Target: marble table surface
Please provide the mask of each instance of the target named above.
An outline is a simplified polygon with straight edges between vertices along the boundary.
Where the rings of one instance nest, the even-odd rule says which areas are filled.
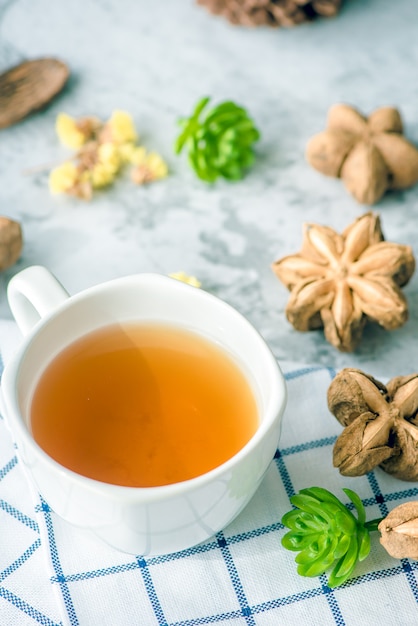
[[[10,317],[4,289],[12,274],[31,264],[47,265],[72,294],[101,281],[146,270],[167,273],[181,271],[198,276],[204,288],[226,300],[251,320],[267,340],[278,359],[330,365],[337,368],[352,366],[389,376],[412,371],[418,346],[418,275],[414,276],[404,291],[410,306],[410,321],[392,333],[370,324],[356,353],[343,355],[326,342],[321,331],[300,334],[284,318],[288,292],[272,273],[271,262],[300,248],[303,221],[330,225],[339,232],[369,208],[358,204],[345,190],[340,180],[324,177],[307,164],[304,156],[307,139],[324,128],[328,108],[337,101],[352,104],[367,114],[379,106],[390,105],[400,108],[408,138],[418,144],[418,46],[416,8],[412,0],[347,0],[338,17],[285,30],[236,28],[189,0],[165,2],[141,0],[53,3],[43,0],[0,0],[0,71],[24,59],[54,56],[67,62],[72,75],[64,91],[45,110],[0,133],[0,213],[21,221],[25,243],[21,260],[0,275],[0,316]],[[60,111],[76,116],[94,114],[106,120],[116,108],[131,112],[144,145],[159,152],[167,161],[171,173],[166,180],[141,188],[120,180],[112,189],[96,195],[91,203],[63,196],[51,196],[48,189],[48,164],[60,162],[69,152],[58,144],[54,129],[55,118]],[[197,99],[207,94],[216,103],[229,98],[246,107],[263,135],[256,147],[256,164],[241,182],[206,184],[195,177],[184,156],[175,156],[172,145],[178,132],[177,118],[190,113]],[[380,213],[386,239],[410,245],[418,252],[415,224],[418,216],[418,186],[409,190],[388,194],[372,209]]]
[[[0,0],[0,72],[24,60],[52,56],[66,61],[72,73],[65,89],[48,107],[12,127],[0,131],[0,213],[21,222],[24,238],[23,254],[16,265],[0,273],[0,318],[12,319],[6,296],[6,284],[15,273],[35,263],[48,267],[72,294],[111,278],[139,272],[171,273],[181,271],[198,277],[203,287],[236,307],[263,334],[278,360],[340,368],[356,366],[380,378],[415,372],[418,366],[418,271],[404,289],[410,308],[409,322],[392,333],[372,325],[366,327],[360,347],[352,354],[340,353],[325,341],[322,331],[303,333],[295,331],[284,316],[289,293],[272,273],[271,264],[280,257],[300,250],[303,222],[323,223],[339,231],[368,210],[349,195],[339,179],[325,178],[306,163],[305,148],[310,136],[324,129],[328,108],[339,101],[351,104],[366,114],[383,105],[397,106],[403,117],[406,136],[418,146],[418,19],[414,0],[346,0],[338,17],[288,29],[237,28],[191,1],[107,0],[59,2],[44,0]],[[49,194],[48,169],[68,156],[68,150],[59,145],[54,127],[57,114],[63,111],[74,116],[95,115],[106,120],[116,108],[131,112],[144,146],[161,154],[168,163],[169,177],[148,186],[136,187],[123,178],[110,189],[96,194],[91,202]],[[255,164],[242,181],[207,184],[196,178],[184,155],[176,156],[172,147],[178,132],[177,118],[189,114],[198,99],[207,94],[215,103],[231,99],[247,108],[262,134],[257,146]],[[418,186],[406,190],[389,193],[373,208],[381,217],[386,240],[411,245],[417,255]]]

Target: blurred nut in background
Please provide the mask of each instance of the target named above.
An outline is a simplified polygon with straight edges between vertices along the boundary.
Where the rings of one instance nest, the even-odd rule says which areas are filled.
[[[23,244],[22,230],[19,222],[13,220],[4,216],[0,216],[0,270],[3,270],[14,265],[21,255]]]

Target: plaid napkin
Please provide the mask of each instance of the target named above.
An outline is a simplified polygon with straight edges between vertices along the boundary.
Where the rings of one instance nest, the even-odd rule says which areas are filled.
[[[287,380],[289,399],[284,418],[280,446],[256,495],[235,521],[212,539],[194,548],[173,554],[149,558],[130,556],[111,549],[86,532],[71,526],[56,516],[33,488],[19,461],[4,419],[0,419],[0,621],[1,626],[29,625],[132,626],[196,626],[206,624],[224,624],[228,626],[318,625],[379,626],[383,624],[409,626],[418,624],[418,562],[392,559],[379,544],[378,533],[373,533],[371,555],[355,570],[355,576],[341,587],[331,590],[327,585],[327,577],[303,578],[297,575],[293,554],[283,549],[280,540],[285,531],[280,522],[283,513],[290,509],[289,497],[301,488],[316,485],[328,488],[346,502],[342,487],[353,488],[362,498],[369,520],[383,515],[401,502],[418,498],[416,484],[399,481],[378,470],[364,477],[350,479],[342,477],[332,466],[332,446],[342,428],[327,410],[326,391],[335,372],[326,368],[284,363],[282,367]],[[0,349],[3,361],[7,360],[20,338],[14,322],[0,322]],[[378,378],[380,372],[369,372]]]

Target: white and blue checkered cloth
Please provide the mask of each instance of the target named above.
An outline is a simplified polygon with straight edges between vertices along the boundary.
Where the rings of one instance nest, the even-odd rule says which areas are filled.
[[[287,380],[289,397],[278,451],[259,490],[241,515],[222,532],[197,547],[173,554],[151,558],[134,557],[112,550],[95,538],[59,519],[33,490],[19,461],[4,419],[0,418],[0,626],[68,625],[75,626],[195,626],[209,624],[232,626],[274,626],[279,625],[416,626],[418,622],[418,562],[392,559],[379,544],[378,533],[373,533],[371,554],[357,569],[353,578],[341,587],[330,590],[325,575],[314,579],[298,577],[293,554],[283,549],[280,540],[285,531],[279,520],[290,507],[289,497],[301,488],[316,485],[328,488],[344,501],[343,487],[353,488],[362,498],[369,519],[383,516],[397,504],[418,498],[418,486],[392,478],[380,470],[359,478],[343,478],[332,466],[332,447],[341,427],[327,409],[326,392],[334,372],[325,368],[281,364]],[[1,322],[0,327],[0,347],[4,363],[20,338],[13,322]]]

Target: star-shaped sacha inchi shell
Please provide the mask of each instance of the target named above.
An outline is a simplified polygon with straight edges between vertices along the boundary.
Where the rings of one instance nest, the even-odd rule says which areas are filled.
[[[378,466],[388,473],[400,479],[418,481],[418,373],[394,377],[385,385],[372,376],[354,368],[345,368],[338,373],[330,384],[327,394],[328,407],[330,411],[345,428],[334,444],[333,463],[344,476],[358,476],[366,474]]]
[[[329,109],[326,130],[312,137],[306,146],[306,160],[321,173],[333,177],[340,177],[348,190],[359,203],[371,205],[377,202],[387,190],[408,188],[418,182],[418,149],[403,136],[403,125],[399,111],[391,107],[383,107],[376,110],[367,118],[353,107],[343,104],[336,104]]]
[[[290,291],[290,296],[286,309],[287,319],[298,331],[307,331],[323,327],[326,339],[339,350],[347,352],[354,350],[361,338],[363,329],[367,319],[376,322],[389,331],[403,325],[408,317],[407,301],[399,288],[408,282],[415,270],[415,260],[410,246],[384,241],[378,215],[369,212],[356,220],[340,234],[328,227],[309,223],[304,224],[302,248],[299,253],[287,256],[273,263],[272,268],[276,275]]]

